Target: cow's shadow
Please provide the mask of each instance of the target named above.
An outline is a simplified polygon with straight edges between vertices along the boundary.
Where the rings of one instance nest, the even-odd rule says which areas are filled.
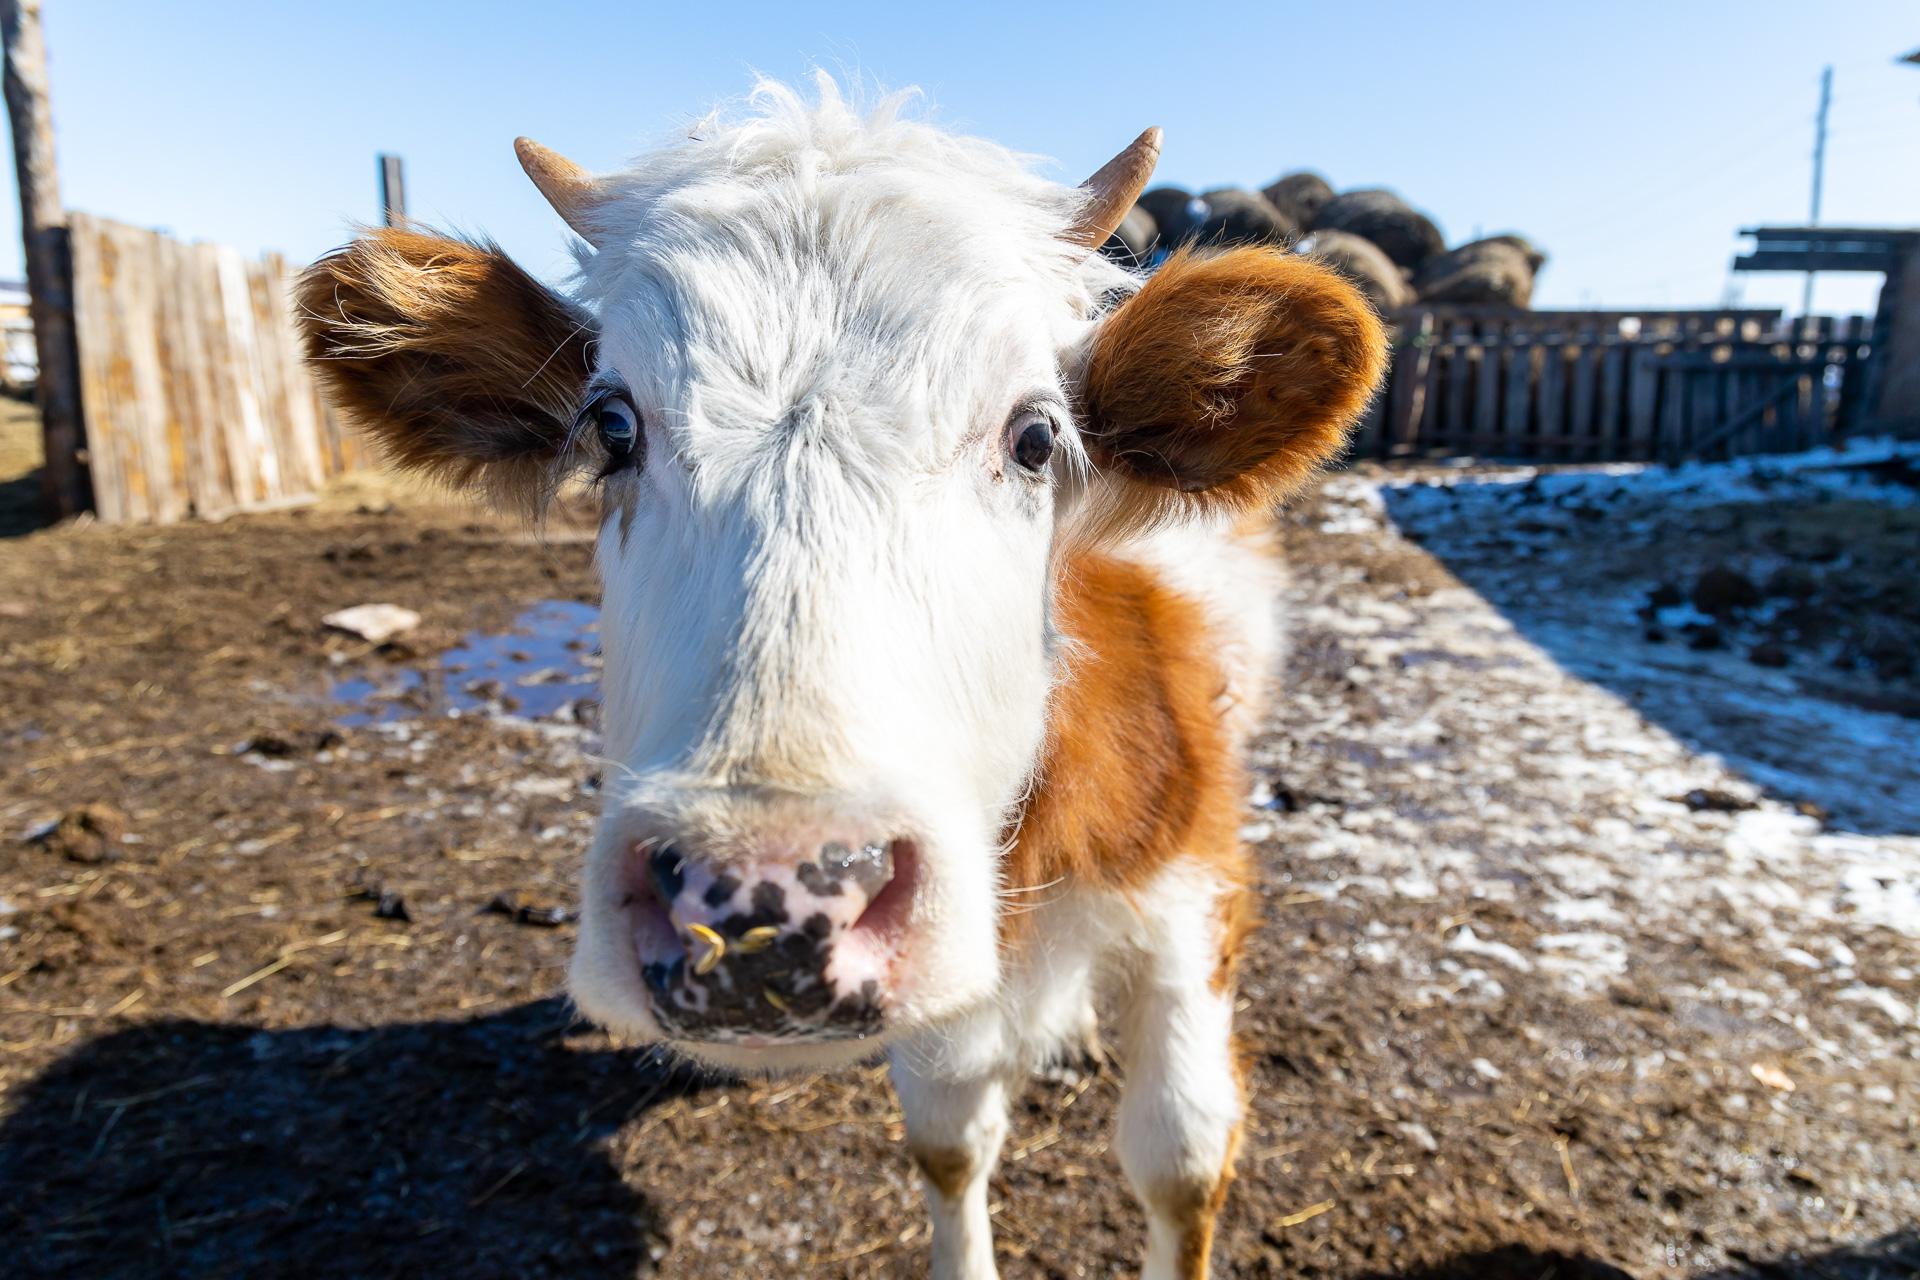
[[[555,998],[470,1020],[405,1023],[355,1031],[329,1026],[282,1031],[166,1020],[103,1037],[74,1052],[14,1095],[0,1138],[0,1223],[8,1276],[165,1276],[631,1276],[647,1266],[656,1223],[651,1206],[619,1176],[603,1147],[605,1137],[642,1110],[701,1087],[693,1075],[633,1054],[568,1046],[568,1010]]]

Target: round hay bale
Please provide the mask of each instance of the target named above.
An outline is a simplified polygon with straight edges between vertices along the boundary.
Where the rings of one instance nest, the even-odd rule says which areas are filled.
[[[1525,309],[1530,303],[1534,274],[1525,251],[1501,237],[1473,242],[1427,260],[1414,275],[1413,287],[1422,302],[1437,303],[1499,305]]]
[[[1138,205],[1134,205],[1127,213],[1102,248],[1102,253],[1115,260],[1130,265],[1143,263],[1152,249],[1158,233],[1154,218]]]
[[[1262,195],[1281,212],[1301,228],[1310,227],[1323,208],[1335,198],[1335,191],[1322,175],[1311,171],[1295,171],[1284,175],[1263,189]]]
[[[1522,252],[1528,262],[1529,267],[1536,275],[1544,266],[1548,259],[1548,255],[1527,238],[1515,233],[1504,233],[1472,242],[1461,247],[1466,248],[1481,244],[1498,243],[1510,245]]]
[[[1444,238],[1434,222],[1390,191],[1378,187],[1344,192],[1325,205],[1313,223],[1313,230],[1339,230],[1371,240],[1397,264],[1417,269],[1426,259],[1445,250]]]
[[[1238,188],[1218,188],[1203,194],[1209,213],[1199,230],[1198,239],[1205,243],[1221,245],[1248,244],[1288,244],[1299,235],[1297,225],[1276,209],[1260,193]]]
[[[1206,216],[1206,207],[1191,193],[1175,186],[1161,186],[1148,191],[1140,197],[1137,203],[1154,221],[1158,234],[1158,247],[1170,250],[1194,237]]]
[[[1412,304],[1415,295],[1403,278],[1401,271],[1380,248],[1362,237],[1346,232],[1331,230],[1314,230],[1299,241],[1295,249],[1332,268],[1353,283],[1382,315]]]

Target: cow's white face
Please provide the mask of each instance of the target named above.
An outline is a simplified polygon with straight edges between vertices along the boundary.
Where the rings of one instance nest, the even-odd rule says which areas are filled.
[[[1040,749],[1055,652],[1047,621],[1056,496],[1078,449],[1065,367],[1086,338],[1094,287],[1123,278],[1062,238],[1078,203],[1069,191],[1030,180],[984,182],[960,159],[915,153],[918,128],[898,137],[809,138],[818,153],[796,166],[789,138],[768,163],[716,169],[696,155],[632,177],[596,209],[598,250],[582,266],[600,335],[585,417],[612,447],[599,545],[608,798],[588,868],[572,991],[589,1016],[646,1038],[673,1037],[735,1064],[870,1053],[874,1032],[936,1019],[980,1000],[995,988],[999,842]]]
[[[1088,251],[1090,207],[1116,221],[1143,181],[1157,135],[1146,135],[1082,192],[1038,180],[1010,152],[890,117],[858,118],[830,95],[816,108],[772,90],[765,112],[596,181],[524,143],[522,163],[585,239],[577,304],[550,295],[496,252],[413,232],[384,231],[317,265],[301,283],[309,348],[336,394],[405,463],[521,491],[578,468],[600,473],[607,799],[587,866],[571,989],[584,1011],[612,1028],[742,1068],[769,1070],[847,1061],[991,997],[999,977],[999,900],[1001,849],[1044,747],[1049,692],[1067,647],[1048,623],[1061,522],[1105,529],[1177,507],[1260,502],[1333,451],[1379,370],[1379,330],[1353,291],[1303,262],[1261,250],[1175,261],[1127,302],[1138,282]],[[1116,165],[1128,190],[1102,193]]]

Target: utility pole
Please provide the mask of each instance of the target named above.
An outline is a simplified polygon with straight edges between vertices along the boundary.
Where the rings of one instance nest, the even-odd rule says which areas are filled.
[[[1813,157],[1810,215],[1809,226],[1818,226],[1820,222],[1825,150],[1833,71],[1831,65],[1823,69]],[[1810,270],[1805,276],[1801,316],[1811,315],[1815,273]]]
[[[404,175],[402,158],[397,155],[382,153],[377,156],[380,173],[380,191],[384,226],[391,227],[402,225],[407,218]]]
[[[43,493],[47,508],[56,520],[91,508],[79,390],[78,357],[73,317],[71,267],[66,218],[59,189],[39,0],[0,0],[0,38],[4,43],[3,91],[10,118],[21,216],[21,231],[38,365],[37,392],[45,446]]]

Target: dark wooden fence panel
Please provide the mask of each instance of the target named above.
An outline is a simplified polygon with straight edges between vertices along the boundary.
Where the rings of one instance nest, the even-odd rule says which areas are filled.
[[[1861,317],[1811,317],[1789,322],[1773,310],[1510,311],[1491,307],[1415,308],[1392,317],[1396,336],[1390,378],[1356,436],[1356,456],[1394,457],[1463,454],[1561,461],[1664,460],[1805,449],[1830,441],[1843,426],[1865,368],[1870,327]]]

